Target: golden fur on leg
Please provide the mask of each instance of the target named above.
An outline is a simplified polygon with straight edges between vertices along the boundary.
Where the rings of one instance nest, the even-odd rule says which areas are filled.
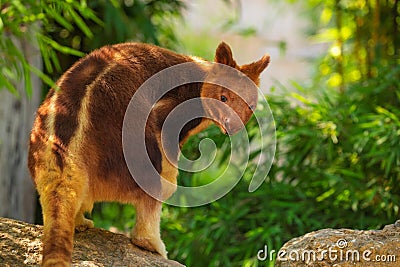
[[[47,169],[37,170],[37,186],[40,196],[40,200],[42,207],[44,223],[43,250],[43,258],[42,262],[43,266],[70,266],[73,247],[73,238],[75,226],[75,218],[82,203],[82,199],[87,189],[87,184],[86,180],[79,171],[74,170],[69,167],[74,165],[69,165],[62,171],[55,165],[51,166],[53,161],[50,159],[47,163]]]
[[[136,223],[134,228],[132,232],[132,243],[147,250],[156,252],[165,258],[167,258],[167,252],[164,244],[160,236],[160,232],[159,228],[160,224],[161,202],[160,202],[145,194],[143,194],[143,198],[137,203],[135,203],[136,211]]]

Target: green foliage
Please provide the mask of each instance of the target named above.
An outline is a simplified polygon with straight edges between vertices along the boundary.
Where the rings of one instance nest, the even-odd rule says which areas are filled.
[[[87,3],[88,8],[93,11],[102,23],[98,23],[93,20],[84,20],[93,35],[90,36],[85,35],[85,29],[81,27],[66,28],[60,23],[55,24],[49,33],[52,39],[63,46],[71,47],[84,53],[88,53],[102,46],[117,43],[129,41],[152,43],[166,47],[173,48],[177,42],[173,27],[180,18],[181,11],[185,8],[184,4],[179,0],[168,1],[160,0],[146,0],[128,1],[116,0],[112,1],[94,0]],[[55,80],[80,57],[73,56],[63,53],[57,53],[57,57],[60,62],[61,69],[47,73]]]
[[[399,216],[400,190],[399,177],[400,169],[400,93],[398,77],[400,73],[400,66],[393,68],[381,68],[379,78],[372,78],[361,83],[352,85],[344,95],[334,90],[316,95],[313,102],[300,93],[282,96],[274,95],[269,97],[268,101],[274,113],[277,130],[278,145],[274,163],[267,181],[254,193],[248,193],[248,181],[242,180],[227,196],[207,206],[193,209],[168,207],[164,207],[162,227],[165,241],[169,248],[171,257],[190,266],[261,266],[273,263],[257,261],[257,252],[266,245],[271,249],[277,250],[289,239],[317,229],[346,227],[360,229],[376,229],[396,220]],[[218,145],[224,137],[210,134]],[[208,181],[207,170],[201,177]],[[189,144],[185,149],[191,149],[194,144]],[[190,180],[193,187],[198,181]],[[220,160],[222,169],[226,161]]]
[[[302,189],[308,194],[320,191],[320,195],[315,199],[319,202],[329,201],[333,207],[344,208],[356,213],[365,211],[367,215],[380,214],[393,220],[398,216],[400,187],[394,182],[399,179],[400,147],[399,124],[398,123],[400,102],[398,96],[400,92],[397,79],[393,79],[400,74],[400,67],[382,69],[380,78],[368,80],[362,83],[351,86],[345,95],[333,91],[325,92],[318,96],[316,102],[302,101],[300,106],[292,108],[291,116],[282,121],[287,123],[278,128],[278,133],[283,141],[279,144],[284,153],[277,153],[277,161],[283,162],[276,170],[284,179]],[[369,223],[365,218],[358,227],[380,227],[379,221],[372,218]],[[341,221],[347,218],[339,217],[332,221],[338,225],[345,226],[351,222]]]
[[[304,2],[308,5],[313,22],[314,27],[310,29],[311,37],[315,42],[329,42],[331,45],[328,52],[321,60],[317,66],[316,82],[320,84],[324,84],[324,87],[338,87],[343,92],[347,85],[357,81],[379,76],[379,67],[383,66],[398,65],[400,62],[400,36],[399,17],[400,9],[397,1],[378,1],[360,0],[356,1],[334,0],[323,1],[317,0],[308,0]]]
[[[104,25],[89,23],[90,27],[94,33],[94,38],[73,41],[76,36],[82,36],[81,30],[69,30],[61,36],[53,36],[56,38],[64,39],[64,41],[70,42],[76,47],[88,52],[96,48],[109,44],[119,43],[129,41],[138,41],[157,44],[166,47],[172,47],[177,40],[173,31],[174,21],[176,18],[180,18],[181,11],[185,6],[181,1],[177,0],[172,1],[156,0],[146,1],[142,0],[138,1],[103,1],[99,0],[97,1],[91,1],[89,5],[103,21]]]
[[[87,5],[86,1],[37,1],[33,0],[27,1],[10,0],[2,2],[0,10],[0,65],[1,69],[0,76],[0,88],[6,88],[18,97],[18,92],[14,84],[17,81],[24,79],[26,92],[30,96],[32,91],[31,78],[31,72],[40,77],[49,86],[55,85],[51,78],[39,69],[29,64],[28,60],[28,56],[23,54],[13,41],[13,38],[26,38],[30,42],[37,43],[43,58],[44,63],[48,72],[52,73],[54,68],[61,71],[59,61],[56,55],[56,51],[71,55],[82,56],[83,53],[68,46],[64,46],[48,37],[57,23],[66,29],[73,29],[75,25],[80,28],[86,36],[92,37],[93,34],[87,25],[87,21],[92,21],[101,24],[101,22]]]
[[[0,88],[4,87],[14,94],[18,95],[14,82],[24,79],[26,91],[30,96],[32,89],[30,79],[31,73],[38,75],[48,87],[54,86],[54,81],[80,57],[93,50],[104,45],[132,40],[153,43],[168,47],[172,47],[177,41],[173,30],[174,20],[179,17],[184,5],[180,0],[168,1],[161,0],[121,1],[116,0],[112,1],[87,1],[83,0],[59,1],[48,0],[44,1],[34,1],[7,0],[1,3],[0,14]],[[40,50],[45,68],[43,71],[29,64],[27,58],[14,43],[12,38],[27,38],[29,42],[37,43]]]
[[[118,230],[129,234],[133,227],[135,222],[135,211],[132,205],[122,205],[118,203],[101,203],[96,205],[95,205],[94,209],[92,213],[92,217],[97,227],[103,228],[105,229],[109,229],[113,227],[118,229]]]
[[[308,1],[313,10],[312,17],[316,19],[313,39],[333,42],[329,52],[318,62],[315,82],[312,88],[293,83],[299,92],[268,96],[268,100],[274,115],[277,128],[277,150],[274,164],[264,185],[253,193],[247,193],[248,181],[242,180],[227,196],[207,206],[194,209],[164,207],[163,222],[162,226],[165,240],[172,257],[191,266],[272,266],[272,262],[259,262],[256,257],[258,251],[266,245],[271,249],[278,250],[285,241],[311,231],[328,227],[335,228],[377,229],[399,218],[400,192],[399,178],[400,170],[400,98],[399,36],[397,23],[391,23],[399,19],[398,5],[393,1]],[[190,180],[184,180],[186,186],[208,183],[215,170],[212,169],[192,176]],[[225,138],[211,129],[201,134],[214,139],[218,147],[222,148]],[[184,153],[197,155],[198,140],[194,137],[189,145],[184,147]],[[219,163],[222,169],[226,164],[223,156]],[[188,178],[184,172],[181,177]]]

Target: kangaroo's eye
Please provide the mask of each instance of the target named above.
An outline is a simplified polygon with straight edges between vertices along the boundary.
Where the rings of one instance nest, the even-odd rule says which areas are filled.
[[[221,95],[220,99],[222,102],[226,102],[228,100],[226,96],[222,95]]]

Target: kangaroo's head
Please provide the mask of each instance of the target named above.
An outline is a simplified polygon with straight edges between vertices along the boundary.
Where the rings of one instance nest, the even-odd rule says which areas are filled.
[[[201,96],[204,109],[208,118],[214,121],[220,128],[222,132],[230,135],[239,131],[245,125],[252,115],[257,104],[258,94],[259,77],[262,71],[268,66],[270,59],[269,55],[265,55],[259,60],[249,64],[239,66],[233,58],[231,49],[226,43],[222,42],[216,50],[215,62],[221,64],[214,64],[208,74],[206,81],[203,85],[201,91]]]

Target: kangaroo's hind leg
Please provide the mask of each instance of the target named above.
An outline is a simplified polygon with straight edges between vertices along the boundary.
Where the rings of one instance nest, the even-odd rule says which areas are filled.
[[[83,199],[86,194],[88,184],[86,175],[70,165],[68,165],[61,169],[56,166],[50,167],[37,173],[37,188],[40,195],[40,200],[42,207],[44,224],[43,249],[43,258],[42,262],[43,266],[70,266],[73,248],[73,239],[75,224],[75,219],[78,213],[81,209]]]

